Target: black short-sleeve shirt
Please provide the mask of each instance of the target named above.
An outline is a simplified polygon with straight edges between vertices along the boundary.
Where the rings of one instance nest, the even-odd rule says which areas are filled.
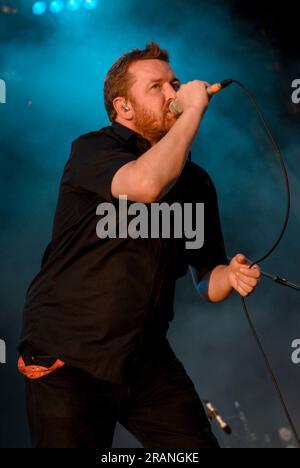
[[[203,248],[195,250],[186,250],[185,239],[169,238],[111,238],[101,239],[97,236],[96,227],[99,217],[96,213],[98,205],[105,202],[113,203],[118,214],[118,200],[111,193],[112,178],[119,168],[130,161],[134,161],[150,147],[149,142],[133,131],[115,121],[111,126],[83,135],[73,142],[70,156],[63,171],[53,226],[52,238],[44,253],[40,270],[29,286],[25,300],[23,326],[19,348],[20,354],[27,348],[36,349],[61,359],[68,364],[85,370],[99,378],[118,383],[125,382],[138,360],[146,353],[154,353],[160,343],[165,343],[169,323],[173,318],[173,306],[176,280],[187,273],[188,265],[208,271],[220,264],[228,264],[222,234],[215,187],[207,172],[189,159],[176,183],[160,202],[205,203],[205,234]]]

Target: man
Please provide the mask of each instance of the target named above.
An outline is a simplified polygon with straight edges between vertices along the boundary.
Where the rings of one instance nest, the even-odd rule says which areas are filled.
[[[54,223],[52,240],[44,254],[41,270],[29,287],[25,304],[24,321],[20,347],[19,369],[25,375],[29,423],[34,447],[111,447],[115,426],[117,421],[134,434],[144,447],[163,448],[218,448],[195,387],[171,348],[166,337],[169,324],[173,317],[173,303],[176,280],[190,269],[199,294],[208,301],[221,302],[235,290],[244,298],[254,291],[260,276],[259,267],[250,268],[245,255],[237,254],[228,265],[220,224],[216,191],[208,174],[190,160],[190,148],[209,103],[206,82],[196,81],[181,85],[170,67],[168,53],[154,43],[149,43],[144,50],[135,49],[119,58],[107,74],[104,89],[105,106],[112,125],[80,137],[73,142],[71,155],[64,169]],[[205,203],[205,239],[202,249],[186,249],[184,239],[155,237],[151,238],[109,237],[101,240],[96,234],[97,208],[102,203],[111,203],[117,210],[119,199],[126,194],[129,203],[140,202],[149,206],[154,202]],[[169,105],[177,97],[184,112],[178,117],[169,112]]]

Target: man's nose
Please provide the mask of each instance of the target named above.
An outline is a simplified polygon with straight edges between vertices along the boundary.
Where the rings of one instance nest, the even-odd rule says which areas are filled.
[[[167,101],[176,98],[176,92],[174,88],[170,83],[166,83],[165,88],[165,97]]]

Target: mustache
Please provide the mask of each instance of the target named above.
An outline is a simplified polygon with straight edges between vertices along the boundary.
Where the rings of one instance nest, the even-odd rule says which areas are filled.
[[[167,113],[170,111],[170,107],[169,109],[171,102],[174,100],[172,99],[168,101],[164,109],[164,112]]]

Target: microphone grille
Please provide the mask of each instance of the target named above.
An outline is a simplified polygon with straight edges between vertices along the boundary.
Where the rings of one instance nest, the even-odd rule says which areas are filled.
[[[183,110],[178,100],[177,101],[176,99],[171,102],[169,107],[170,111],[174,113],[174,114],[180,116],[178,115],[182,114]]]

